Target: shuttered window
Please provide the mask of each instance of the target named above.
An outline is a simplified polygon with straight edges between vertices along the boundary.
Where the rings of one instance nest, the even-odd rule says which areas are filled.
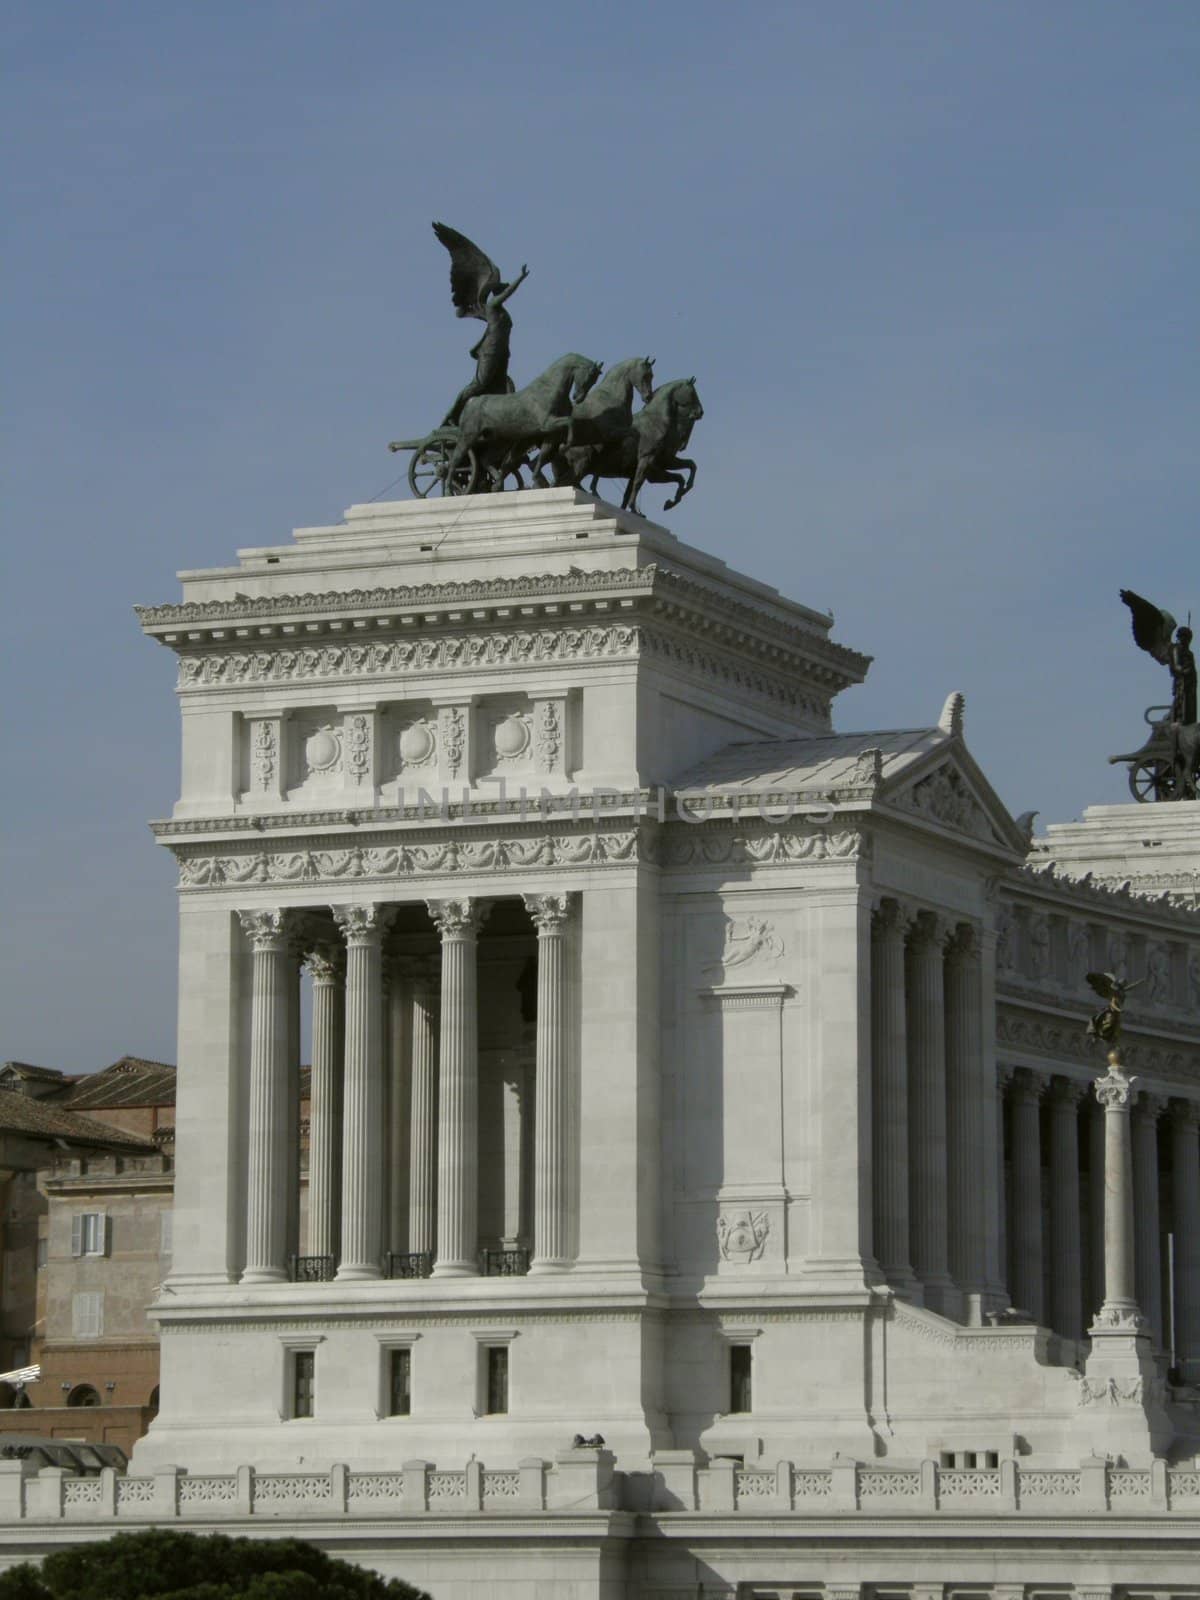
[[[72,1330],[75,1337],[83,1338],[100,1337],[103,1332],[103,1314],[104,1296],[102,1291],[77,1292],[72,1299]]]
[[[72,1235],[71,1252],[73,1257],[92,1256],[105,1256],[110,1254],[110,1218],[103,1212],[77,1213],[72,1216]]]

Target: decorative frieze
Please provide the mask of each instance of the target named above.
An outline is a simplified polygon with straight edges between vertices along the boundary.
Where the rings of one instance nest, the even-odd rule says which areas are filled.
[[[907,809],[941,824],[990,843],[1003,845],[1008,843],[990,821],[986,811],[972,792],[961,774],[947,763],[916,784],[898,802]]]

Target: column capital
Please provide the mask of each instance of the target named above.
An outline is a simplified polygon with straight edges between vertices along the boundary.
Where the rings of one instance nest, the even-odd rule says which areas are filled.
[[[561,932],[572,914],[575,896],[569,893],[523,895],[524,904],[534,923],[540,936],[555,934]]]
[[[1011,1089],[1016,1099],[1039,1101],[1048,1087],[1049,1080],[1047,1074],[1029,1068],[1021,1067],[1013,1071]]]
[[[902,900],[892,895],[880,896],[873,909],[872,916],[872,935],[881,938],[889,936],[903,938],[910,918],[910,913]]]
[[[394,906],[370,903],[362,905],[331,906],[333,918],[345,938],[347,946],[377,944],[382,938],[394,915]]]
[[[330,942],[309,946],[304,955],[304,961],[308,968],[315,984],[333,985],[343,980],[345,973],[345,956],[343,948]]]
[[[969,921],[959,921],[948,928],[945,937],[945,946],[947,957],[956,962],[966,965],[974,965],[979,963],[981,954],[980,933],[976,925]]]
[[[1168,1109],[1168,1101],[1165,1095],[1147,1092],[1143,1090],[1138,1094],[1134,1114],[1141,1119],[1149,1119],[1156,1122],[1161,1115]]]
[[[1094,1085],[1096,1098],[1106,1111],[1111,1109],[1126,1110],[1130,1108],[1136,1095],[1134,1087],[1137,1081],[1136,1077],[1127,1077],[1121,1068],[1120,1062],[1110,1058],[1109,1070],[1105,1075],[1096,1079]]]
[[[490,902],[467,898],[449,899],[427,899],[426,904],[430,916],[443,939],[475,940],[490,909]]]
[[[947,920],[941,913],[930,910],[920,910],[910,914],[908,929],[909,942],[914,946],[937,945],[946,939],[949,928]]]
[[[1090,1084],[1066,1076],[1056,1075],[1051,1079],[1048,1098],[1051,1105],[1073,1111],[1087,1098]]]
[[[237,913],[243,932],[250,941],[255,951],[281,952],[285,949],[289,933],[287,912],[278,908],[264,910],[238,911]]]

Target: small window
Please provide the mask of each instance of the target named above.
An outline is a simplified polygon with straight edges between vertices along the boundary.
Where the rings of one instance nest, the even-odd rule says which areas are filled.
[[[90,1256],[104,1256],[109,1254],[109,1219],[104,1212],[76,1214],[72,1217],[72,1243],[71,1252],[73,1257]]]
[[[389,1414],[395,1416],[407,1416],[411,1414],[411,1349],[405,1348],[392,1349],[389,1353]]]
[[[730,1372],[729,1413],[749,1413],[752,1409],[752,1347],[748,1344],[732,1344],[729,1352]]]
[[[173,1211],[169,1209],[162,1212],[160,1218],[160,1256],[169,1260],[173,1253]]]
[[[101,1403],[99,1392],[90,1385],[82,1384],[76,1386],[68,1392],[66,1403],[68,1407],[98,1407]]]
[[[314,1414],[315,1352],[308,1350],[294,1351],[292,1359],[292,1417],[297,1418],[311,1418]]]
[[[74,1337],[87,1338],[101,1337],[103,1331],[103,1313],[104,1295],[102,1291],[80,1292],[72,1296],[72,1329]]]
[[[486,1413],[490,1415],[506,1414],[509,1409],[509,1354],[507,1345],[486,1347]]]

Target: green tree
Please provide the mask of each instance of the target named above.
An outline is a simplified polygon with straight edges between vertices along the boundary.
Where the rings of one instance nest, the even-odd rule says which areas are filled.
[[[0,1575],[0,1600],[198,1600],[431,1600],[428,1595],[400,1579],[388,1579],[330,1556],[313,1545],[294,1539],[252,1539],[152,1529],[58,1550],[46,1557],[40,1571],[28,1563]]]

